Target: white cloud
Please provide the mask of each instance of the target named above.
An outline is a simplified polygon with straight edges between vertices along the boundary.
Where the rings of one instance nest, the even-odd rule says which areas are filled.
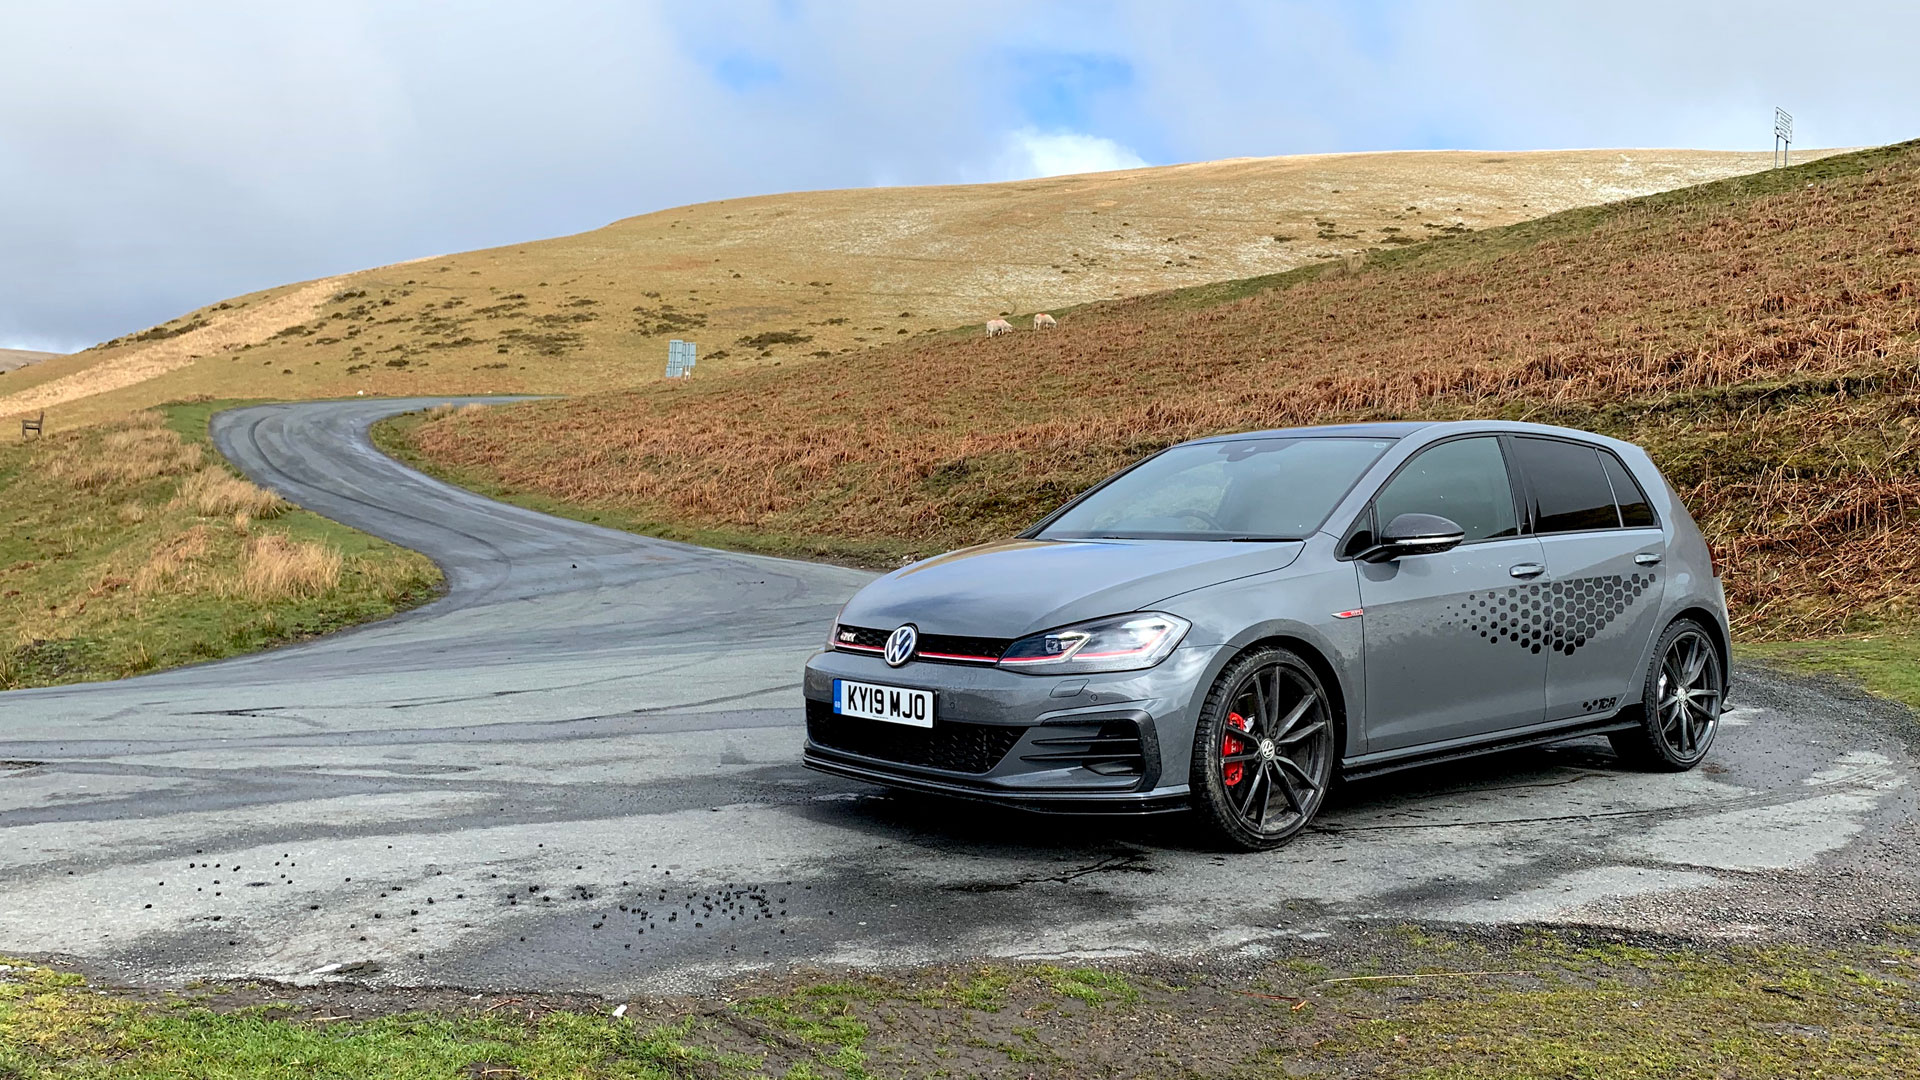
[[[999,179],[1021,179],[1138,168],[1145,167],[1148,163],[1132,150],[1113,139],[1073,132],[1044,133],[1028,127],[1010,133],[996,171]]]
[[[0,1],[0,340],[70,345],[142,328],[225,296],[398,260],[572,232],[680,203],[786,190],[996,180],[1235,156],[1426,147],[1685,146],[1766,150],[1776,103],[1795,112],[1802,147],[1875,144],[1918,134],[1920,6],[1908,0],[1842,0],[1805,19],[1789,1],[1617,0],[1612,5],[1523,3],[1519,0],[1232,0],[1180,5],[1158,0],[837,0],[833,1],[514,0],[295,0],[154,5],[148,0]],[[743,94],[719,67],[736,54],[763,64],[767,79]],[[1115,76],[1091,86],[1070,77],[1085,61]]]

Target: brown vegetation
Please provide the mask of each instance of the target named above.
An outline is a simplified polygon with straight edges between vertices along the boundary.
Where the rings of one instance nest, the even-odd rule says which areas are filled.
[[[1920,464],[1914,454],[1920,379],[1920,149],[1908,144],[1501,229],[1378,252],[1364,266],[1335,265],[1085,309],[1055,334],[917,341],[819,364],[435,420],[417,430],[417,447],[430,458],[496,478],[504,487],[674,523],[807,537],[867,552],[931,551],[1010,533],[1109,471],[1170,442],[1221,431],[1391,417],[1503,416],[1573,424],[1639,440],[1656,454],[1728,561],[1729,586],[1745,634],[1766,637],[1836,631],[1907,615],[1920,590],[1915,555],[1899,538],[1920,519]]]
[[[211,548],[212,532],[206,524],[196,523],[184,531],[164,539],[156,546],[152,554],[133,576],[132,584],[138,594],[147,595],[178,588],[188,583],[190,571],[207,559]]]
[[[239,588],[250,598],[256,600],[319,596],[339,585],[343,564],[341,553],[329,545],[311,541],[293,541],[278,532],[255,536],[247,542],[242,558]]]
[[[179,497],[187,502],[200,514],[212,516],[243,515],[250,520],[276,517],[289,510],[289,504],[279,496],[233,474],[225,468],[216,466],[203,469],[181,484]]]

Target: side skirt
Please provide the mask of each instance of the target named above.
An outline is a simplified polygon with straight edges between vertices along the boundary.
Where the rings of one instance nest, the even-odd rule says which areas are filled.
[[[1510,750],[1559,742],[1577,738],[1628,731],[1640,726],[1639,718],[1626,715],[1624,711],[1613,716],[1543,731],[1531,731],[1488,741],[1429,750],[1393,751],[1385,755],[1365,755],[1342,762],[1342,775],[1348,779],[1364,779],[1406,769],[1466,759]]]

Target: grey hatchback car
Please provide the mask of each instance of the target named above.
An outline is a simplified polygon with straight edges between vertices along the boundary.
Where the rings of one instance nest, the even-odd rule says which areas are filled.
[[[1335,776],[1356,777],[1532,744],[1605,734],[1622,757],[1645,768],[1690,770],[1711,747],[1726,694],[1729,636],[1724,594],[1706,541],[1647,455],[1632,444],[1569,429],[1501,421],[1330,426],[1227,435],[1175,445],[1105,480],[1015,538],[931,557],[873,581],[848,602],[805,671],[807,766],[864,781],[1051,810],[1146,812],[1191,807],[1223,843],[1250,851],[1279,845],[1315,817]]]

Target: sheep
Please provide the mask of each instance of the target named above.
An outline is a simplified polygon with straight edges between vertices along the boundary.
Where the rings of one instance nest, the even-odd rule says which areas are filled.
[[[1014,331],[1012,324],[1002,318],[994,318],[985,324],[986,335],[991,337],[1003,334],[1010,334]]]
[[[1050,314],[1042,312],[1034,314],[1033,325],[1035,330],[1051,329],[1057,327],[1057,320]]]

